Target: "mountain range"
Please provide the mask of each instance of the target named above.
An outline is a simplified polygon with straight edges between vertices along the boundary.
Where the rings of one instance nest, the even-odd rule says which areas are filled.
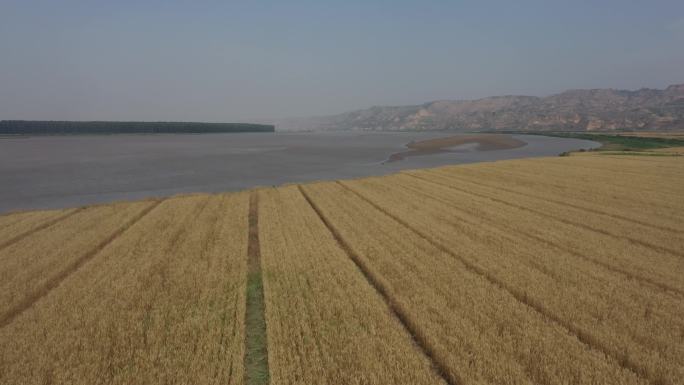
[[[638,130],[665,130],[684,129],[684,83],[670,86],[663,90],[645,88],[633,91],[610,89],[587,89],[571,90],[545,97],[511,95],[490,97],[474,100],[439,100],[420,105],[402,106],[377,106],[366,109],[328,116],[284,120],[276,123],[278,130],[365,130],[388,131],[437,130],[449,129],[467,131],[583,131]]]

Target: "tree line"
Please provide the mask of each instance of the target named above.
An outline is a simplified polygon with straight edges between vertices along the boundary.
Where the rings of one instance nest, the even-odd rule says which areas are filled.
[[[212,123],[190,122],[126,122],[104,121],[38,121],[16,120],[1,120],[0,125],[0,134],[9,135],[66,135],[89,134],[143,134],[166,133],[226,133],[249,132],[274,132],[276,128],[272,125],[241,123]]]

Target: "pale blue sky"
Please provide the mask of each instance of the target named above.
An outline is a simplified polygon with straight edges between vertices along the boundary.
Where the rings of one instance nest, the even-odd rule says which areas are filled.
[[[329,114],[376,105],[416,104],[439,99],[466,99],[503,94],[547,95],[570,88],[661,88],[673,83],[684,83],[684,1],[307,1],[64,1],[0,0],[0,119],[151,120],[231,121]]]

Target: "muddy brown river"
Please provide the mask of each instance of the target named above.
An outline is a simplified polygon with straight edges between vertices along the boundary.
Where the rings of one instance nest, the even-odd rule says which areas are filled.
[[[479,151],[477,143],[453,147],[448,151],[406,157],[400,161],[386,162],[391,155],[407,150],[407,143],[450,137],[455,133],[435,132],[366,133],[362,132],[207,134],[195,135],[133,135],[10,137],[0,138],[0,213],[21,210],[68,207],[122,200],[130,200],[156,196],[168,196],[181,193],[234,191],[253,187],[319,180],[329,180],[387,174],[406,169],[529,157],[554,156],[566,151],[597,147],[599,143],[583,140],[514,134],[512,138],[525,142],[524,146],[499,150]]]

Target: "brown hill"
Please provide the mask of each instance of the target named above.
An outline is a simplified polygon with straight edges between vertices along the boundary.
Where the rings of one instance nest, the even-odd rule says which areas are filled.
[[[607,89],[571,90],[546,97],[520,96],[497,96],[474,100],[442,100],[414,106],[377,107],[330,116],[285,121],[279,123],[279,129],[356,130],[429,130],[452,129],[468,131],[510,130],[539,131],[648,130],[684,129],[684,84],[670,86],[663,90],[645,88],[634,91]]]

